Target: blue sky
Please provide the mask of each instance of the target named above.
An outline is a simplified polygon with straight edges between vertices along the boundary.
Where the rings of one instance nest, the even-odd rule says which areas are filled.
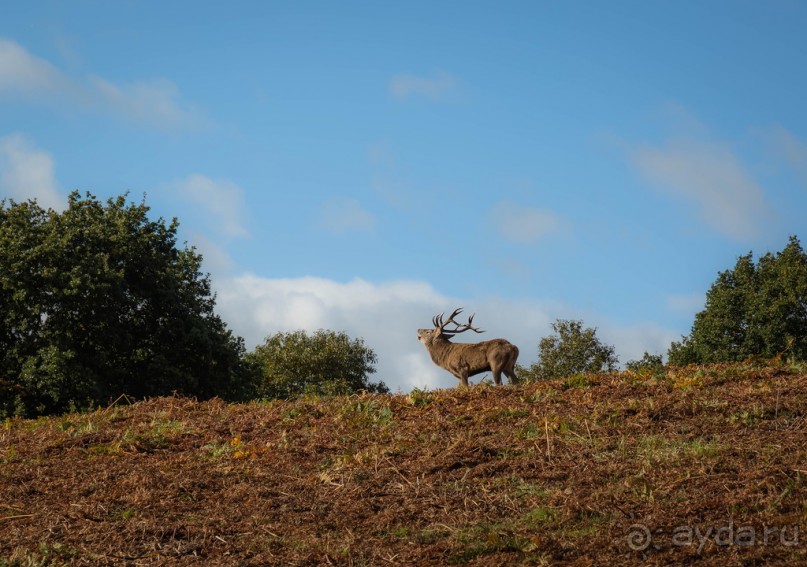
[[[627,362],[644,352],[665,353],[670,342],[688,331],[718,271],[731,267],[740,254],[781,250],[792,233],[803,239],[807,221],[807,73],[807,1],[489,2],[18,2],[3,6],[0,21],[0,197],[37,198],[41,204],[60,209],[72,189],[88,190],[103,198],[129,191],[135,201],[145,194],[155,216],[180,218],[182,238],[202,251],[218,295],[218,312],[251,347],[276,330],[331,328],[361,338],[379,354],[378,378],[397,388],[454,386],[455,378],[434,367],[414,333],[438,313],[464,305],[490,338],[503,335],[519,345],[524,365],[536,360],[538,342],[556,318],[582,319]]]

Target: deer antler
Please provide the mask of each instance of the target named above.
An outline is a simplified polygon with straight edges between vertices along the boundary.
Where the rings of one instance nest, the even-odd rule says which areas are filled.
[[[484,331],[472,326],[472,323],[475,313],[470,316],[467,324],[460,324],[453,319],[462,312],[463,308],[457,308],[450,316],[448,320],[443,323],[443,313],[433,318],[435,329],[439,330],[440,334],[452,336],[469,330],[472,330],[477,333],[482,333]],[[450,323],[454,323],[455,328],[450,330],[445,330],[445,326]]]

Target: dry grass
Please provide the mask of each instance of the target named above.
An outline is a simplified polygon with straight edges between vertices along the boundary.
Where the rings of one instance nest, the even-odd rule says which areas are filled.
[[[807,561],[805,474],[807,371],[780,365],[750,364],[673,369],[662,375],[612,374],[512,387],[359,396],[236,405],[168,397],[81,414],[34,420],[7,420],[0,429],[0,565],[91,564],[318,564],[369,565],[396,564],[672,564],[698,562],[708,565],[798,564]]]

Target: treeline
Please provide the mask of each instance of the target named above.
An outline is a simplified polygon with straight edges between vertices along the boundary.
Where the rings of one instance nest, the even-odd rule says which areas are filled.
[[[807,361],[807,257],[796,236],[791,236],[785,248],[776,254],[767,253],[755,263],[751,252],[739,258],[734,268],[721,272],[707,293],[705,308],[696,315],[690,334],[671,344],[666,356],[670,366],[725,362],[739,362],[752,357],[771,358],[779,356],[792,361]],[[529,368],[521,367],[519,375],[529,380],[568,376],[583,372],[598,372],[615,370],[619,362],[613,346],[602,343],[596,335],[596,329],[585,328],[581,321],[558,320],[553,325],[554,334],[539,341],[537,362]],[[627,369],[658,368],[663,366],[662,354],[646,352],[641,359],[627,362]]]
[[[249,354],[241,338],[234,336],[214,310],[214,298],[209,277],[201,272],[202,257],[193,249],[177,245],[178,221],[150,220],[146,203],[130,203],[125,195],[102,202],[89,193],[72,192],[64,212],[44,209],[34,202],[0,201],[0,418],[13,415],[32,416],[82,410],[113,401],[122,394],[137,398],[177,393],[205,399],[217,396],[234,401],[265,397],[286,397],[307,393],[344,393],[358,390],[387,391],[384,383],[372,384],[367,377],[374,371],[375,355],[359,340],[351,340],[343,333],[322,331],[311,336],[302,333],[278,334]]]
[[[0,418],[15,415],[27,417],[87,409],[111,402],[123,394],[137,398],[177,393],[205,399],[218,396],[230,401],[293,397],[307,393],[331,395],[360,391],[389,392],[384,383],[370,381],[378,358],[362,339],[352,339],[344,333],[324,330],[311,334],[300,331],[274,334],[249,353],[215,312],[209,276],[201,272],[202,255],[177,243],[178,220],[150,219],[145,202],[130,203],[125,195],[102,202],[90,193],[73,192],[64,211],[45,210],[35,202],[0,201]],[[750,253],[740,259],[734,269],[721,273],[709,292],[705,309],[697,315],[691,334],[669,347],[669,363],[679,365],[782,354],[797,360],[807,359],[807,259],[795,235],[781,253],[764,255],[756,264]],[[553,326],[554,334],[539,341],[539,361],[530,368],[519,368],[523,378],[533,379],[615,369],[618,363],[613,346],[604,345],[582,322],[558,320]],[[643,360],[628,363],[662,365],[660,354],[646,354]]]

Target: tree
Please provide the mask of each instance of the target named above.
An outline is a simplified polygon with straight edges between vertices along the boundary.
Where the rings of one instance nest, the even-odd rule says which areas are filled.
[[[736,361],[740,361],[750,356],[772,357],[781,354],[796,360],[807,360],[807,258],[797,237],[791,236],[786,247],[775,255],[767,252],[755,265],[751,252],[739,258],[733,269],[721,272],[707,293],[705,308],[697,314],[689,336],[682,337],[681,342],[673,342],[668,353],[669,363],[675,365]]]
[[[616,369],[618,362],[614,347],[602,343],[596,335],[596,329],[583,328],[583,321],[557,319],[552,325],[555,334],[540,339],[538,350],[539,360],[526,373],[528,379],[546,379],[571,376],[578,373],[612,371]]]
[[[364,390],[386,394],[389,390],[383,382],[375,383],[370,382],[368,376],[375,372],[376,354],[365,345],[362,339],[351,340],[346,333],[318,329],[312,336],[301,330],[294,332],[281,332],[270,336],[248,356],[261,369],[262,379],[259,393],[268,398],[291,398],[307,393],[334,395],[351,393]]]
[[[248,397],[254,375],[244,360],[243,340],[232,335],[215,312],[209,277],[200,273],[202,257],[192,249],[176,247],[177,221],[149,220],[145,203],[127,205],[125,194],[103,203],[89,193],[72,192],[65,211],[44,210],[33,201],[19,203],[0,201],[0,395],[0,413],[32,416],[81,409],[113,400],[123,393],[138,398],[175,392],[206,398],[219,395],[233,400]]]
[[[663,360],[661,355],[652,355],[645,351],[642,358],[638,360],[631,360],[625,364],[626,369],[634,372],[647,371],[651,372],[663,370],[664,368]]]

